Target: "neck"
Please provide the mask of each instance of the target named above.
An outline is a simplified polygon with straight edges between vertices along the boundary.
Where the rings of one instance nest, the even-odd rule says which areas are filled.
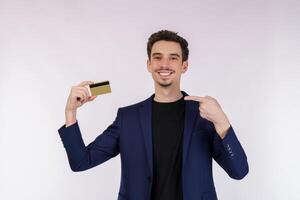
[[[179,86],[177,87],[172,87],[170,86],[165,88],[158,85],[155,85],[155,93],[154,100],[157,102],[173,102],[179,100],[181,97],[182,99],[183,94],[182,94]]]

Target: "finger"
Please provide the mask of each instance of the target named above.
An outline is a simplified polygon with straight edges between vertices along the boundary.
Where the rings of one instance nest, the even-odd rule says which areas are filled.
[[[205,97],[195,96],[186,96],[185,95],[184,100],[191,100],[201,102],[203,102],[204,98]]]
[[[199,103],[199,109],[201,109],[205,110],[207,106],[206,105],[206,104],[202,102],[203,103]]]
[[[85,87],[77,87],[76,89],[85,93],[85,94],[88,98],[90,95],[88,89]]]
[[[82,102],[84,99],[84,95],[80,94],[79,94],[77,95],[76,96],[76,100]]]
[[[79,92],[84,92],[87,97],[90,96],[88,89],[85,87],[80,86],[77,86],[73,87],[72,91],[75,92],[81,91]]]
[[[204,114],[202,113],[200,113],[200,115],[202,118],[206,118]]]
[[[88,101],[92,101],[98,96],[89,96],[88,99]]]
[[[83,86],[95,83],[92,81],[84,81],[79,84],[77,85],[79,86]]]
[[[86,100],[87,98],[87,97],[84,91],[77,90],[79,91],[75,91],[73,94],[76,98],[77,100],[82,102]]]
[[[86,95],[81,93],[77,95],[76,96],[76,100],[81,102],[86,101],[88,97],[86,97]]]
[[[215,102],[216,102],[218,101],[214,98],[210,96],[206,96],[206,98]]]
[[[204,113],[206,111],[202,108],[199,109],[200,113]]]

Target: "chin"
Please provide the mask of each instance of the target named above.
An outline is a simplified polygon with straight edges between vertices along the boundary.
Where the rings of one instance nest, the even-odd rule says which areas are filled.
[[[172,82],[166,83],[157,82],[158,85],[162,87],[168,87],[172,85]]]

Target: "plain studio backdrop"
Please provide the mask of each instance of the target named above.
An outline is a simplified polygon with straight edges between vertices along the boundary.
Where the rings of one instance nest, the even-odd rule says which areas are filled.
[[[64,124],[64,109],[71,86],[85,80],[102,81],[107,80],[111,82],[112,93],[100,97],[78,109],[78,119],[85,143],[90,143],[112,123],[117,113],[117,109],[146,99],[154,92],[153,81],[146,68],[146,42],[151,33],[164,29],[176,31],[188,40],[190,49],[189,69],[182,77],[181,86],[188,94],[202,96],[208,95],[217,99],[230,120],[247,154],[250,168],[249,174],[241,181],[233,180],[214,162],[214,180],[219,199],[224,200],[293,200],[300,199],[299,187],[300,169],[299,155],[300,49],[300,1],[260,1],[222,0],[166,1],[93,1],[67,0],[29,1],[0,0],[0,174],[0,199],[7,200],[25,199],[29,200],[79,200],[83,199],[100,200],[116,200],[120,181],[120,157],[118,156],[92,169],[82,172],[72,172],[69,166],[64,148],[57,132],[58,128]]]

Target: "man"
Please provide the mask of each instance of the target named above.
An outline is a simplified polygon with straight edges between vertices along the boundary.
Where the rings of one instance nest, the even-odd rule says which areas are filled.
[[[185,92],[180,90],[180,76],[188,70],[188,42],[176,33],[171,31],[163,30],[151,35],[148,41],[147,48],[148,57],[147,68],[151,74],[154,81],[155,93],[145,100],[136,104],[118,109],[115,121],[89,145],[84,144],[76,117],[77,108],[90,101],[92,101],[97,97],[88,95],[88,91],[84,86],[93,82],[86,81],[72,88],[67,102],[65,111],[66,123],[58,130],[67,153],[72,171],[83,171],[98,165],[119,154],[121,159],[121,182],[119,191],[118,200],[197,200],[201,199],[212,200],[217,200],[212,173],[212,157],[224,169],[231,178],[242,179],[248,172],[247,158],[227,117],[216,100],[211,97],[190,96]]]

